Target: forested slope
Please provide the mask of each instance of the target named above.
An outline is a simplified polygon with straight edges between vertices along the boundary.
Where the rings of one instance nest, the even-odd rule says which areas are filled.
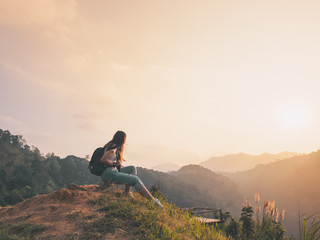
[[[66,186],[70,183],[85,184],[93,184],[99,182],[99,178],[91,174],[88,174],[88,161],[84,159],[73,156],[69,156],[63,159],[53,154],[42,155],[37,147],[30,147],[22,137],[18,135],[13,135],[8,131],[4,131],[0,129],[0,205],[15,204],[25,199],[30,198],[38,194],[48,193]]]

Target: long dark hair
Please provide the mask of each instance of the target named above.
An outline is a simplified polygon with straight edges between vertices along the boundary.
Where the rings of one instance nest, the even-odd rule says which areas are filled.
[[[117,149],[117,151],[121,160],[124,160],[123,157],[124,144],[126,139],[126,133],[122,131],[117,131],[114,135],[112,140],[105,144],[104,148],[107,148],[109,150],[113,149]]]

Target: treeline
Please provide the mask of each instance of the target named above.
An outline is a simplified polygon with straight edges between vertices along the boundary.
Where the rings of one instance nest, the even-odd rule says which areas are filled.
[[[88,161],[84,159],[73,156],[69,156],[62,159],[53,153],[48,154],[44,156],[40,153],[39,149],[35,147],[30,147],[22,137],[21,135],[13,135],[7,130],[0,130],[0,206],[12,205],[39,194],[45,194],[66,186],[70,183],[82,184],[94,184],[99,182],[99,178],[88,173]]]

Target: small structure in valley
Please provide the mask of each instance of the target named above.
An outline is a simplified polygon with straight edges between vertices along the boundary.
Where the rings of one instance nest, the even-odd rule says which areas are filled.
[[[194,207],[192,208],[182,208],[182,210],[188,211],[193,215],[194,215],[196,219],[203,223],[207,225],[211,225],[221,223],[222,221],[222,210],[217,208],[208,208]],[[208,215],[211,215],[211,217],[208,217]]]

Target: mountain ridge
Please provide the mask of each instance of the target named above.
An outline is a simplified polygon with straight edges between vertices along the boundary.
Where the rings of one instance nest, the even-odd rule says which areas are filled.
[[[272,162],[290,158],[294,156],[305,155],[301,153],[292,152],[284,151],[277,154],[263,153],[259,155],[252,155],[244,153],[232,154],[225,155],[223,156],[213,157],[198,164],[209,169],[216,172],[231,172],[244,171],[253,168],[258,165],[263,164],[267,164]]]
[[[174,171],[178,170],[180,167],[179,165],[173,163],[168,162],[162,163],[157,165],[151,168],[157,171],[165,172]]]
[[[169,173],[179,179],[179,180],[191,185],[196,186],[203,192],[207,193],[210,198],[215,200],[217,207],[221,208],[226,209],[232,213],[233,215],[241,209],[242,204],[245,199],[241,194],[235,182],[230,178],[219,173],[214,172],[211,170],[199,165],[193,164],[181,167],[178,171]]]

